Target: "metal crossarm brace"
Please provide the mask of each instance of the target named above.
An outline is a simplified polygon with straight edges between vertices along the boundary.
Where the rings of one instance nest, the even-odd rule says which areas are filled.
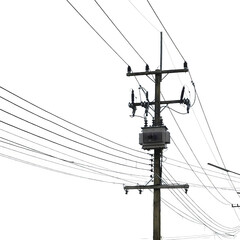
[[[188,189],[189,187],[189,185],[187,184],[179,185],[181,184],[176,184],[174,185],[145,185],[129,186],[124,186],[124,190],[130,190],[137,189],[135,190],[151,189],[172,189],[181,188]]]
[[[127,73],[127,76],[133,76],[148,75],[164,74],[176,73],[187,72],[188,72],[188,68],[183,68],[185,69],[180,69],[164,70],[158,70],[158,69],[154,71],[143,72]]]

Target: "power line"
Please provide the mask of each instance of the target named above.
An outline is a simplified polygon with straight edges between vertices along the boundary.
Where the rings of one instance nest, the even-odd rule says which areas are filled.
[[[196,177],[199,181],[205,188],[214,198],[220,202],[225,205],[229,205],[225,203],[218,199],[206,186],[201,179],[196,173],[191,166],[184,155],[183,154],[179,147],[177,145],[173,138],[171,136],[171,141],[172,141],[179,152],[188,165],[189,167],[192,171]],[[207,175],[206,173],[205,175]]]
[[[1,86],[0,85],[0,89],[1,89],[16,97],[38,109],[60,120],[73,126],[86,132],[102,139],[116,145],[127,149],[130,150],[137,152],[142,154],[149,155],[149,154],[142,151],[137,150],[123,145],[111,140],[93,132],[82,127],[63,118],[54,114],[49,111],[48,111],[25,99]]]
[[[147,0],[148,3],[153,12],[160,23],[170,39],[173,44],[180,55],[185,62],[185,59],[177,46],[170,35],[166,28],[163,24],[158,15],[151,4],[149,0]]]
[[[106,147],[112,150],[113,150],[129,155],[133,157],[135,157],[139,159],[150,160],[130,153],[128,152],[123,151],[112,147],[95,140],[78,133],[69,129],[70,128],[64,127],[64,126],[46,118],[39,115],[17,104],[1,96],[0,97],[0,98],[17,107],[33,115],[38,117],[39,118],[51,123],[59,127],[76,135],[81,137],[98,144],[102,146]]]
[[[174,196],[184,207],[188,211],[196,218],[205,226],[214,232],[222,235],[223,234],[228,236],[232,236],[236,234],[239,230],[239,226],[232,228],[226,227],[221,224],[217,222],[202,209],[201,209],[195,201],[188,195],[183,193],[179,190],[178,189],[179,195],[176,191],[172,191],[171,189],[169,190]],[[171,175],[170,176],[173,178]]]
[[[38,159],[39,160],[45,161],[50,163],[55,164],[66,167],[80,171],[88,172],[91,173],[99,175],[106,177],[108,177],[119,180],[122,180],[123,182],[136,183],[134,180],[134,182],[126,179],[120,178],[116,176],[111,175],[101,172],[100,171],[91,169],[85,166],[81,166],[79,169],[80,165],[77,169],[77,167],[69,166],[67,166],[63,164],[57,163],[50,160],[45,159],[41,157],[39,157],[29,154],[16,150],[12,149],[8,147],[3,147],[5,146],[0,145],[0,147],[14,152],[17,153],[19,153],[25,156],[26,156]],[[55,157],[51,155],[46,154],[46,156],[60,160],[62,160],[61,158]],[[81,169],[82,168],[84,169]]]
[[[0,137],[0,138],[4,140],[5,141],[0,140],[0,142],[1,142],[8,145],[28,151],[42,155],[58,160],[62,161],[69,164],[74,165],[78,167],[89,169],[91,169],[91,171],[97,171],[94,169],[100,170],[106,172],[110,172],[133,177],[143,177],[145,178],[150,176],[136,175],[138,174],[132,174],[124,172],[116,171],[108,169],[101,167],[92,166],[67,160],[59,157],[54,156],[54,155],[43,152],[26,146],[10,140],[5,138]],[[75,169],[80,169],[75,167],[70,166],[66,166]],[[52,161],[51,161],[51,163],[53,163],[60,164]],[[60,165],[65,166],[67,165],[62,165],[62,164]],[[11,149],[10,149],[10,150],[14,151]],[[45,161],[47,161],[46,159]]]
[[[169,111],[177,126],[186,143],[193,155],[199,165],[212,185],[215,187],[214,183],[212,181],[208,175],[206,173],[200,162],[192,148],[189,143],[187,139],[186,138],[186,137],[177,121],[174,115],[170,109],[169,110]],[[231,204],[219,191],[216,187],[216,190],[221,197],[229,204]],[[195,175],[203,185],[204,185],[202,181],[193,170],[189,164],[190,169],[191,168]],[[226,203],[224,203],[221,201],[215,196],[206,188],[212,196],[214,196],[217,200],[226,205]],[[177,146],[175,142],[174,143],[175,145],[180,152],[182,154],[180,150]],[[185,157],[184,158],[187,163],[188,163]]]
[[[195,239],[207,239],[211,237],[213,237],[216,235],[211,235],[203,234],[201,235],[194,235],[184,236],[168,237],[164,237],[163,240],[183,240],[192,239],[190,240]]]
[[[178,160],[165,156],[166,160],[166,161],[163,162],[166,164],[167,164],[178,167],[183,168],[187,170],[188,170],[192,171],[191,170],[190,168],[186,168],[172,163],[167,162],[170,161],[171,161],[190,166],[194,168],[203,169],[199,166],[191,164],[187,164],[186,162],[181,162],[183,161]],[[204,168],[205,171],[208,172],[214,173],[220,175],[222,175],[220,176],[218,176],[208,174],[210,175],[210,176],[218,178],[225,180],[227,179],[222,177],[220,177],[223,176],[227,176],[226,175],[224,172],[220,172]],[[231,177],[239,180],[239,177],[235,176],[233,176]],[[197,173],[204,174],[204,172],[203,172],[199,172]],[[236,180],[235,182],[237,182]]]
[[[198,100],[202,111],[206,122],[211,135],[216,148],[221,160],[224,167],[225,169],[226,167],[226,165],[225,164],[222,156],[216,141],[212,131],[208,120],[204,110],[198,93],[197,94],[197,98]],[[237,192],[237,190],[233,183],[231,178],[228,172],[227,173],[228,177],[232,185],[236,192]]]
[[[23,129],[8,123],[1,120],[0,121],[0,122],[8,126],[16,129],[31,135],[41,139],[45,140],[54,144],[62,147],[87,156],[104,161],[110,163],[118,165],[125,167],[137,169],[148,171],[149,171],[149,169],[141,168],[134,166],[124,164],[116,162],[100,157],[87,153],[84,152],[68,146],[58,143],[52,140],[46,138],[39,135],[35,134]]]
[[[161,31],[149,21],[145,15],[144,17],[144,14],[131,2],[133,1],[128,0],[130,3],[137,11],[151,26],[156,30],[159,32]]]
[[[184,196],[184,197],[197,211],[203,215],[205,215],[205,217],[213,223],[214,221],[216,226],[217,224],[217,226],[222,228],[226,230],[234,232],[235,231],[239,231],[240,229],[240,225],[237,226],[233,228],[226,227],[219,223],[218,223],[202,209],[188,194],[184,194],[180,191],[178,190],[181,195]],[[175,183],[176,181],[170,173],[165,169],[168,174],[174,181]],[[166,178],[171,182],[168,177]]]
[[[106,168],[106,167],[99,166],[99,165],[88,162],[82,159],[76,157],[57,150],[30,140],[18,135],[11,133],[8,131],[1,129],[0,128],[1,131],[28,142],[32,143],[36,145],[55,152],[70,158],[75,160],[73,162],[71,159],[71,161],[63,159],[64,158],[56,158],[55,156],[51,156],[52,157],[62,161],[69,162],[67,163],[73,164],[77,166],[83,166],[93,168],[99,170],[126,175],[131,176],[145,178],[149,177],[150,176],[135,174],[131,174],[126,172],[122,172]],[[50,154],[42,153],[44,152],[29,147],[27,146],[8,139],[1,137],[0,138],[12,144],[17,147],[27,150],[37,153],[49,156],[51,155]],[[83,163],[75,162],[77,161],[84,162],[84,165]],[[88,165],[85,164],[87,163]]]
[[[95,181],[105,183],[117,184],[122,185],[123,183],[114,182],[102,180],[97,179],[93,178],[85,177],[78,175],[66,172],[59,170],[53,169],[48,167],[42,166],[38,164],[23,160],[23,159],[18,158],[8,155],[0,153],[0,156],[4,157],[4,158],[12,160],[23,163],[29,165],[33,166],[47,170],[52,171],[57,173],[61,173],[67,175],[77,177],[83,179]]]
[[[187,220],[197,224],[201,224],[201,223],[189,215],[178,208],[174,205],[170,203],[163,198],[162,199],[163,203],[174,212],[183,218],[185,218]]]
[[[165,162],[165,164],[175,167],[177,167],[188,171],[192,171],[193,170],[182,166],[181,166],[171,163]],[[226,180],[226,179],[222,177],[209,174],[208,174],[209,176],[220,179]],[[205,174],[204,172],[196,171],[197,170],[193,171],[196,173],[202,174],[206,175]],[[207,186],[209,188],[216,188],[213,186]],[[223,189],[223,188],[219,187],[215,187],[219,189]],[[229,189],[229,188],[226,190],[234,190],[235,192],[235,189]],[[207,185],[201,185],[199,185],[204,187],[205,186]],[[240,182],[236,181],[234,182],[240,183]],[[227,188],[224,188],[224,190],[225,189]]]
[[[60,134],[54,132],[46,128],[42,127],[39,125],[22,118],[11,113],[2,109],[0,109],[0,111],[4,112],[5,113],[22,121],[32,125],[50,133],[67,140],[85,147],[111,156],[114,157],[125,160],[136,163],[141,164],[147,166],[149,166],[149,164],[136,161],[135,161],[131,159],[126,158],[110,153],[104,151],[90,146],[82,143],[78,141],[71,139]]]
[[[135,52],[142,60],[146,65],[147,63],[139,53],[133,46],[129,41],[120,30],[113,21],[110,17],[106,12],[96,0],[94,0],[95,2],[105,15],[117,30],[126,41],[131,47]]]
[[[77,13],[91,28],[105,43],[124,63],[128,66],[129,65],[117,52],[105,39],[101,36],[98,32],[86,19],[79,11],[79,10],[76,9],[70,1],[66,0],[66,1]]]

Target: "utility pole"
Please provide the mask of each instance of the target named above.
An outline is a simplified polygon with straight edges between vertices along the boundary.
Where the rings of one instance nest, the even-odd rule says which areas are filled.
[[[154,118],[152,126],[147,126],[146,122],[139,136],[139,142],[144,150],[154,150],[154,185],[142,186],[125,186],[124,188],[127,194],[127,190],[136,189],[140,190],[145,189],[153,189],[154,193],[153,200],[153,240],[161,240],[161,189],[178,188],[183,188],[187,191],[190,185],[186,184],[182,185],[178,184],[172,185],[167,185],[162,183],[162,167],[163,149],[165,149],[170,142],[170,134],[167,130],[167,127],[163,125],[163,121],[161,115],[161,105],[177,103],[186,104],[189,112],[190,105],[190,101],[187,99],[183,99],[184,89],[183,89],[180,100],[166,101],[161,101],[161,89],[162,75],[164,74],[177,73],[188,72],[187,63],[184,63],[184,69],[162,70],[162,34],[161,32],[160,59],[160,68],[154,71],[150,71],[147,64],[145,72],[135,72],[134,74],[129,66],[127,76],[154,75],[155,77],[155,102],[150,102],[147,98],[147,102],[135,103],[134,100],[134,94],[132,91],[132,101],[128,106],[133,109],[133,117],[137,106],[142,106],[147,109],[150,105],[155,105],[155,111]]]

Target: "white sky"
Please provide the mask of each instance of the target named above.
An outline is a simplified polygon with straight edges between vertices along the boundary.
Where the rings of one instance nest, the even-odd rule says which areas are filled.
[[[140,118],[130,118],[131,111],[128,107],[131,90],[134,89],[139,102],[138,85],[134,78],[125,77],[127,67],[75,12],[65,0],[19,1],[0,1],[0,72],[1,86],[42,107],[49,111],[96,133],[125,145],[141,150],[137,140],[144,120]],[[152,193],[145,190],[141,196],[136,190],[125,194],[121,185],[100,183],[73,177],[49,171],[0,157],[0,180],[1,184],[0,213],[0,239],[8,240],[19,239],[29,240],[56,239],[60,240],[67,239],[152,239]],[[223,1],[209,1],[172,0],[168,1],[151,1],[159,16],[188,63],[195,84],[219,148],[228,169],[240,172],[238,160],[238,137],[240,116],[238,110],[239,83],[238,60],[240,52],[239,15],[239,4],[237,0]],[[154,28],[164,31],[145,1],[131,0],[153,25],[150,25],[132,6],[128,0],[116,1],[98,0],[101,5],[132,44],[147,62],[153,71],[159,64],[159,32]],[[146,65],[129,46],[93,1],[80,1],[74,0],[73,4],[113,47],[131,66],[134,71],[143,71]],[[196,120],[195,113],[220,164],[221,162],[213,143],[198,102],[187,116],[174,114],[191,146],[204,168],[215,170],[209,167],[207,163],[217,164],[206,143]],[[220,203],[203,188],[190,187],[188,195],[216,221],[227,227],[236,227],[239,223],[233,208]],[[214,235],[207,227],[189,222],[163,206],[162,213],[162,231],[163,239],[182,239],[169,237],[182,236]],[[188,74],[170,75],[162,83],[163,94],[168,100],[179,99],[183,83],[192,94],[188,95],[193,101],[194,93]],[[163,113],[164,123],[190,163],[198,165],[166,108]],[[183,61],[164,32],[163,68],[183,68]],[[171,167],[168,163],[175,163],[166,160],[166,167],[177,181],[200,184],[192,173],[181,168]],[[147,78],[142,77],[138,80],[149,92],[152,101],[155,85]],[[222,190],[221,193],[233,204],[240,204],[239,199],[233,191]],[[184,162],[172,143],[164,155]],[[186,212],[170,192],[164,191],[163,196],[167,201]],[[24,116],[1,99],[1,109]],[[227,181],[211,178],[216,186],[230,187]],[[15,123],[1,111],[1,121]],[[185,106],[173,106],[177,111],[186,112]],[[205,185],[211,185],[208,180],[199,174]],[[15,100],[1,90],[1,96]],[[143,109],[138,108],[137,114],[143,116]],[[11,152],[1,148],[0,152],[6,154]],[[10,130],[5,125],[0,124],[1,129]],[[215,190],[214,195],[224,201]],[[206,239],[220,239],[216,235]],[[239,183],[235,183],[235,187],[239,190]],[[33,163],[37,159],[30,159]]]

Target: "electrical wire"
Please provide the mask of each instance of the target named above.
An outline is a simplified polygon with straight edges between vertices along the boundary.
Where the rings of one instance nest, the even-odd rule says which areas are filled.
[[[121,35],[131,47],[135,52],[142,60],[146,65],[147,63],[144,59],[139,53],[133,46],[121,31],[116,25],[110,17],[102,7],[96,0],[94,0],[97,5],[109,20]]]
[[[3,147],[5,146],[0,145],[0,148],[3,148],[12,151],[16,153],[19,153],[25,156],[33,158],[44,161],[50,163],[55,164],[66,167],[73,169],[95,174],[100,175],[105,177],[109,177],[115,179],[120,180],[124,182],[128,182],[134,184],[136,183],[136,181],[132,181],[115,176],[108,174],[95,170],[89,168],[84,166],[81,166],[81,168],[79,168],[71,166],[67,166],[63,164],[57,163],[53,161],[45,159],[41,157],[39,157],[29,154],[16,150],[12,149],[8,147]],[[63,160],[57,157],[55,157],[51,155],[45,154],[49,157],[54,158],[61,160]],[[66,160],[65,161],[66,163]]]
[[[149,0],[147,0],[148,3],[154,14],[160,23],[163,28],[167,34],[169,38],[180,55],[185,62],[185,59],[177,46],[170,35],[166,28],[163,24],[158,15],[154,9],[152,5]]]
[[[219,165],[218,161],[210,145],[204,132],[198,119],[196,115],[194,110],[192,108],[192,111],[196,120],[201,131],[208,146],[211,152],[213,157],[218,165]]]
[[[55,135],[64,139],[80,145],[91,149],[117,158],[129,161],[130,162],[134,162],[135,164],[137,163],[142,165],[149,166],[149,164],[136,161],[123,157],[113,154],[109,153],[104,151],[90,146],[82,143],[78,141],[71,139],[60,134],[54,132],[46,128],[42,127],[41,126],[27,120],[13,114],[9,112],[2,109],[0,109],[0,111],[4,112],[5,113],[22,121],[32,125],[43,130]]]
[[[197,98],[198,100],[203,114],[208,127],[210,133],[214,143],[217,151],[221,160],[222,163],[225,169],[226,169],[226,166],[220,151],[214,136],[212,131],[208,120],[204,110],[198,93],[197,94]],[[237,193],[237,190],[234,184],[233,183],[231,178],[228,172],[227,173],[228,177],[231,183],[231,184],[235,190],[236,192]],[[238,197],[240,196],[237,194],[239,196]]]
[[[163,203],[164,204],[174,212],[183,218],[189,221],[197,224],[202,224],[198,221],[195,220],[197,219],[195,219],[178,208],[174,205],[170,203],[163,198],[161,198],[161,200]]]
[[[78,166],[84,166],[89,167],[100,170],[109,172],[121,174],[131,176],[145,178],[149,177],[149,176],[137,174],[132,174],[124,172],[122,172],[106,168],[106,167],[99,166],[99,165],[88,162],[82,159],[76,157],[57,150],[30,140],[18,135],[12,133],[8,131],[1,129],[0,130],[0,131],[21,139],[22,140],[26,141],[35,145],[39,146],[57,153],[70,158],[73,159],[74,159],[74,161],[70,160],[72,161],[67,160],[68,163],[74,164]],[[0,138],[13,144],[16,146],[21,147],[19,148],[27,149],[33,152],[42,153],[42,151],[37,150],[18,143],[14,141],[1,137]],[[75,162],[78,161],[79,161],[84,163]],[[62,159],[60,159],[63,161],[66,161]]]
[[[225,205],[231,205],[231,203],[230,202],[226,203],[217,198],[206,186],[201,179],[196,173],[188,162],[186,158],[183,154],[179,147],[177,145],[172,137],[171,136],[171,141],[172,141],[179,152],[188,165],[189,167],[192,171],[196,177],[199,181],[212,196],[218,201]],[[219,193],[219,191],[214,184],[211,184],[216,187],[214,187]],[[207,175],[206,172],[205,175]]]
[[[240,230],[240,225],[233,228],[226,227],[221,224],[217,222],[202,209],[199,206],[189,195],[181,193],[183,192],[179,190],[178,191],[183,197],[184,195],[185,201],[186,199],[188,203],[192,205],[190,206],[189,204],[190,209],[192,207],[199,213],[207,219],[213,224],[217,226],[217,227],[221,229],[222,227],[222,230],[227,231],[230,233],[237,232]],[[170,177],[176,182],[172,175],[165,169],[165,173],[166,171]],[[172,183],[169,179],[168,177],[166,178]],[[169,190],[172,192],[174,191]]]
[[[132,1],[128,0],[130,3],[135,9],[135,11],[136,9],[138,13],[150,24],[153,28],[159,32],[160,32],[160,30],[150,22],[147,18],[136,6],[136,5],[133,4]]]
[[[202,226],[203,225],[215,233],[226,236],[234,236],[240,230],[237,228],[228,228],[220,224],[214,220],[205,212],[191,199],[186,198],[179,190],[177,191],[169,190],[171,193],[186,210],[191,213],[196,220],[201,222]],[[177,193],[178,191],[179,193],[179,194]]]
[[[127,149],[130,150],[137,152],[142,154],[149,155],[148,153],[131,148],[127,146],[125,146],[109,139],[102,136],[86,129],[63,118],[52,113],[51,112],[44,109],[29,101],[12,92],[1,86],[0,85],[0,89],[5,90],[3,91],[7,92],[12,95],[23,101],[40,110],[60,120],[73,126],[86,132],[102,139],[116,145]]]
[[[177,126],[186,143],[193,155],[199,165],[202,169],[202,170],[205,174],[208,179],[213,186],[215,186],[211,179],[210,178],[206,173],[200,162],[192,148],[189,143],[188,140],[187,140],[185,135],[182,130],[175,117],[170,108],[169,111]],[[216,189],[216,190],[218,193],[227,203],[225,203],[220,200],[215,196],[206,188],[212,196],[214,196],[217,200],[226,205],[226,204],[230,204],[231,206],[231,203],[221,194],[217,188]],[[194,172],[195,176],[197,176],[196,172],[195,174]],[[200,180],[200,179],[198,176],[197,178]],[[164,101],[165,99],[163,95]],[[176,144],[174,141],[175,145],[176,147]],[[201,183],[203,184],[202,180]],[[187,159],[185,158],[184,158],[185,160]],[[178,147],[177,148],[180,150]]]
[[[131,177],[138,177],[138,179],[143,178],[145,179],[150,176],[146,176],[134,174],[130,174],[125,172],[116,171],[108,169],[98,167],[98,169],[95,165],[94,167],[89,165],[77,163],[73,161],[71,161],[58,157],[54,156],[54,155],[43,152],[26,146],[7,139],[1,138],[2,139],[6,141],[4,141],[0,140],[0,142],[18,148],[35,153],[57,160],[63,161],[63,162],[71,164],[71,165],[71,166],[68,165],[61,164],[57,162],[47,160],[42,158],[36,157],[32,155],[26,154],[25,153],[1,146],[1,147],[17,152],[43,160],[49,162],[63,166],[70,168],[79,170],[79,167],[90,171],[95,173],[113,177],[114,178],[116,177],[114,176],[105,174],[102,172],[107,172],[116,173],[121,175],[125,175]],[[75,166],[77,167],[73,167],[72,165],[76,165]],[[98,171],[101,170],[101,172]]]
[[[52,140],[46,138],[39,135],[35,134],[23,129],[8,123],[1,120],[0,119],[0,123],[2,123],[10,127],[26,133],[36,137],[52,143],[54,144],[62,147],[73,151],[90,157],[104,161],[110,163],[118,165],[125,167],[131,168],[144,170],[145,171],[149,171],[149,169],[141,168],[128,165],[116,162],[103,158],[87,153],[84,152],[68,146],[58,143]]]
[[[206,239],[212,237],[216,236],[215,235],[211,235],[203,234],[201,235],[194,235],[184,236],[168,237],[163,237],[163,240],[180,240],[195,239]]]
[[[76,9],[72,3],[70,1],[66,0],[66,1],[77,13],[91,28],[105,43],[122,61],[128,66],[129,65],[119,54],[100,34],[98,32],[86,19],[80,12],[80,11]]]
[[[123,183],[114,182],[102,180],[88,177],[85,177],[78,175],[66,172],[59,170],[53,169],[48,167],[42,166],[38,164],[34,163],[18,158],[8,155],[0,153],[0,156],[7,159],[13,160],[19,162],[36,167],[47,170],[54,172],[63,174],[71,176],[76,177],[83,179],[94,181],[105,183],[117,184],[122,185]]]
[[[168,160],[179,163],[184,165],[188,165],[189,166],[190,165],[193,169],[194,168],[202,169],[202,168],[196,165],[190,164],[189,165],[186,162],[184,162],[171,158],[164,156],[167,160],[164,163],[169,165],[185,169],[191,171],[193,171],[189,168],[188,168],[181,166],[171,163],[168,162]],[[226,180],[225,176],[228,176],[224,173],[220,172],[204,168],[205,171],[208,172],[214,173],[222,176],[218,176],[210,174],[209,175],[213,177],[221,179]],[[236,176],[232,176],[232,178],[235,178],[239,180],[240,178]],[[200,171],[197,173],[204,174],[204,172],[200,172]],[[240,182],[236,181],[234,182],[240,183]]]
[[[7,99],[1,96],[0,95],[0,99],[1,99],[8,102],[9,103],[31,114],[38,117],[38,118],[42,119],[59,127],[69,132],[93,142],[110,149],[113,150],[118,151],[118,152],[126,154],[130,156],[135,157],[139,159],[149,160],[149,159],[138,156],[125,151],[120,150],[109,146],[100,142],[85,136],[69,129],[70,128],[67,128],[62,125],[50,120],[35,113],[15,103],[14,102]]]
[[[212,186],[208,186],[204,184],[205,185],[200,185],[194,184],[197,186],[205,187],[210,188],[216,189],[214,188],[216,187],[217,189],[226,190],[230,190],[234,191],[236,190],[232,188],[220,187],[215,186],[215,187]],[[165,162],[165,164],[169,164],[168,165],[183,169],[188,171],[192,171],[191,169],[177,165],[170,163]],[[219,177],[220,176],[210,175],[209,173],[209,176],[216,178],[225,180],[225,178]],[[196,173],[203,174],[205,175],[205,173],[201,172],[195,170]],[[239,183],[240,183],[240,182],[236,182]]]

